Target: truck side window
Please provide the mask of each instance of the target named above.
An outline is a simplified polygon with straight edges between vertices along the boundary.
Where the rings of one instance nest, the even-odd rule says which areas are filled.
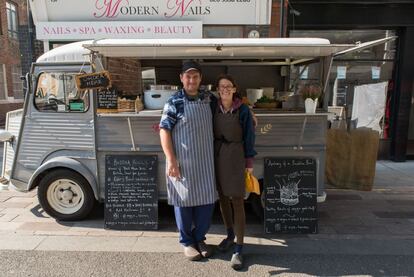
[[[65,73],[59,72],[55,73],[51,72],[40,73],[34,98],[35,100],[35,106],[39,111],[52,112],[84,112],[88,110],[89,104],[89,93],[86,91],[79,92],[76,86],[75,75],[77,73]]]

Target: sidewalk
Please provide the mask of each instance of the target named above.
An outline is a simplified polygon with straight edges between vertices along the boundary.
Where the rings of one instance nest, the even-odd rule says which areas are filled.
[[[348,253],[357,249],[363,253],[380,253],[386,249],[388,253],[394,253],[414,255],[414,168],[414,161],[402,163],[395,163],[387,161],[378,161],[374,189],[369,192],[347,190],[327,189],[327,202],[319,204],[319,233],[314,235],[264,235],[262,225],[250,215],[247,219],[246,243],[249,247],[249,252],[274,252],[276,247],[280,253],[297,253],[318,252],[328,254],[332,252]],[[0,249],[19,250],[95,251],[165,252],[170,253],[181,252],[172,212],[166,206],[160,205],[160,228],[156,231],[116,231],[103,229],[103,219],[102,206],[87,220],[76,222],[57,222],[44,213],[38,203],[35,191],[23,193],[12,190],[1,190],[0,195]],[[217,244],[224,236],[224,229],[217,214],[207,238],[209,244]],[[371,240],[370,247],[360,247],[359,240]],[[401,242],[396,245],[395,240]]]

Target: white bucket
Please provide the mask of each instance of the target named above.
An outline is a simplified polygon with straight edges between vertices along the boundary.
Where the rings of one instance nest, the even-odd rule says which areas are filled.
[[[257,99],[261,98],[263,95],[263,89],[246,89],[247,97],[250,105],[254,105],[252,104],[256,103]]]
[[[263,89],[263,96],[265,96],[269,98],[273,98],[274,96],[274,88],[272,87],[263,87],[260,89]]]

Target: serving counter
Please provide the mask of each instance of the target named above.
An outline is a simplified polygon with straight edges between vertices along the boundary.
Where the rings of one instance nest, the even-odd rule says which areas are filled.
[[[268,157],[292,157],[311,158],[316,161],[317,169],[318,201],[325,201],[324,185],[327,123],[328,113],[320,112],[313,114],[292,111],[253,109],[259,121],[256,130],[256,139],[255,148],[258,153],[255,158],[254,167],[255,174],[259,179],[263,178],[264,166],[264,159]],[[153,153],[158,153],[160,164],[160,181],[164,180],[164,158],[160,143],[158,126],[161,115],[161,110],[145,110],[138,113],[109,113],[97,114],[97,148],[99,152],[104,153],[108,151],[135,151]]]

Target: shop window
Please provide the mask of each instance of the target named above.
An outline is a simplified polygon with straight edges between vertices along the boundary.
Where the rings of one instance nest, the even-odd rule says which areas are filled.
[[[35,96],[35,105],[38,110],[44,112],[84,112],[88,110],[89,106],[89,93],[86,91],[78,91],[76,84],[75,77],[76,73],[43,73],[39,76]]]
[[[389,138],[389,127],[387,115],[385,112],[389,98],[388,89],[393,82],[393,72],[395,64],[396,52],[396,41],[391,41],[356,52],[352,52],[338,57],[334,59],[328,82],[327,91],[329,95],[329,105],[334,108],[342,107],[345,112],[345,117],[350,128],[367,127],[379,131],[382,138]],[[395,30],[294,30],[290,32],[290,37],[317,37],[329,39],[331,44],[354,44],[372,41],[396,35]]]
[[[7,91],[5,66],[4,64],[0,64],[0,100],[4,100],[7,99]]]
[[[12,72],[11,70],[12,76],[13,93],[13,97],[16,98],[22,98],[23,85],[23,81],[21,79],[22,72],[21,71],[21,66],[17,65],[13,65],[11,66]]]
[[[17,6],[14,4],[10,2],[6,2],[6,9],[8,28],[8,33],[9,37],[16,39],[18,39],[18,21]]]
[[[243,36],[243,27],[239,26],[204,26],[203,31],[203,37],[206,38],[242,38]]]

